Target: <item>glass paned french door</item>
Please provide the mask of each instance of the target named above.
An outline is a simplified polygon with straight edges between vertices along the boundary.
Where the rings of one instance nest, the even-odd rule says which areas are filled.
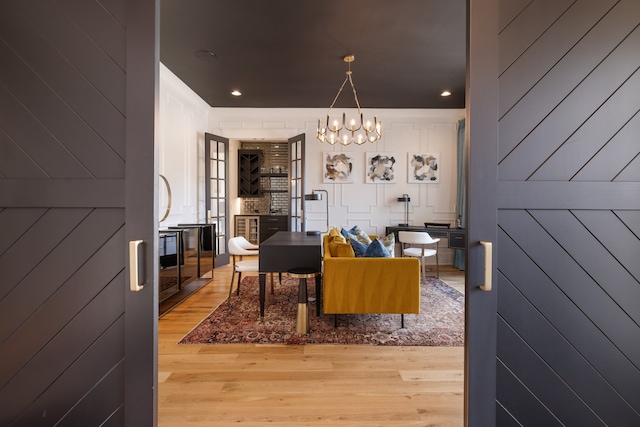
[[[289,212],[290,218],[290,224],[289,229],[292,231],[304,231],[305,227],[303,220],[303,206],[304,184],[304,155],[305,135],[301,134],[289,139],[289,144],[290,180],[289,184],[290,204]]]
[[[229,255],[227,249],[227,240],[229,232],[228,219],[229,215],[228,208],[228,175],[229,169],[228,165],[229,143],[228,139],[216,135],[205,133],[205,202],[207,213],[207,222],[215,224],[216,238],[216,265],[219,266],[229,264]]]

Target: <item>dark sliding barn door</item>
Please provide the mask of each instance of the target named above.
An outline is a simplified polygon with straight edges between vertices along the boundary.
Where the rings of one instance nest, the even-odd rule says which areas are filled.
[[[155,226],[154,119],[157,88],[156,1],[0,0],[0,426],[41,426],[154,425],[156,402],[156,300],[153,283]],[[129,292],[128,240],[144,240],[140,265],[145,282],[141,292]]]
[[[636,0],[541,0],[527,1],[497,0],[471,1],[471,29],[476,19],[485,32],[471,34],[471,55],[489,87],[496,87],[496,98],[472,99],[469,109],[495,107],[493,128],[471,121],[471,146],[478,144],[496,152],[497,272],[492,293],[495,300],[495,395],[491,396],[493,383],[488,381],[485,388],[494,401],[479,405],[480,399],[471,396],[469,425],[494,425],[485,407],[495,408],[495,425],[502,426],[640,426],[640,191],[640,2]],[[487,293],[473,289],[471,298],[490,300]],[[477,7],[498,11],[495,21]],[[481,177],[471,161],[472,179]],[[470,371],[470,385],[480,374]],[[474,42],[473,36],[486,38],[484,42]],[[485,64],[477,55],[490,59]],[[497,141],[497,151],[489,146]]]

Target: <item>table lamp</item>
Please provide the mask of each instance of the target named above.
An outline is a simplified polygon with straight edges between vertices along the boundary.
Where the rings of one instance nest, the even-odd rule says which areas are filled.
[[[410,198],[407,193],[402,195],[402,196],[397,198],[398,203],[399,202],[403,202],[404,204],[405,219],[405,223],[400,223],[399,226],[409,227],[409,206]]]
[[[323,199],[322,194],[319,193],[325,193],[325,204],[326,224],[326,228],[325,232],[329,232],[329,222],[328,199],[328,193],[326,190],[318,189],[314,189],[311,194],[305,194],[304,197],[305,202],[308,201],[318,201]],[[312,235],[318,235],[321,233],[318,231],[308,231],[307,234]],[[306,213],[306,208],[305,211]]]

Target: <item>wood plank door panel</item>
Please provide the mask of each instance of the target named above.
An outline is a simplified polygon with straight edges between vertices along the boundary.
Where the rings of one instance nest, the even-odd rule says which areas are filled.
[[[470,121],[470,143],[497,150],[493,168],[497,171],[496,194],[497,264],[495,294],[495,351],[488,346],[470,350],[469,384],[486,378],[486,372],[474,372],[479,354],[495,357],[495,397],[492,393],[493,381],[487,385],[491,398],[469,397],[468,425],[640,425],[640,398],[637,392],[640,381],[640,246],[640,187],[638,130],[640,111],[640,3],[634,0],[565,2],[488,0],[471,2],[471,28],[482,28],[473,36],[484,39],[481,44],[470,39],[471,65],[477,66],[477,79],[496,86],[498,97],[494,110],[475,97],[472,85],[469,109],[484,108],[483,122]],[[483,164],[471,158],[471,179],[490,184],[477,167],[490,167],[489,159]],[[472,314],[478,295],[472,288],[469,296]],[[480,4],[484,11],[497,11],[498,19],[478,10]],[[470,205],[471,218],[478,211],[479,202]],[[494,411],[487,411],[492,399]]]
[[[143,291],[134,294],[128,291],[127,240],[144,239],[143,272],[157,271],[154,240],[156,236],[154,126],[157,95],[157,70],[156,3],[152,0],[117,0],[108,2],[38,1],[0,1],[0,222],[0,402],[0,425],[154,425],[156,404],[155,344],[157,295],[154,274],[145,274]]]

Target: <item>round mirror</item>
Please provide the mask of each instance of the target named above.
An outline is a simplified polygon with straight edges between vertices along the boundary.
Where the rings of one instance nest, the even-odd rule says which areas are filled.
[[[158,212],[161,212],[163,208],[165,209],[164,214],[158,222],[163,222],[168,216],[170,212],[171,206],[171,190],[170,185],[168,181],[164,176],[160,174],[159,176],[162,182],[164,182],[165,191],[162,191],[162,188],[160,189],[159,194],[159,208]]]

